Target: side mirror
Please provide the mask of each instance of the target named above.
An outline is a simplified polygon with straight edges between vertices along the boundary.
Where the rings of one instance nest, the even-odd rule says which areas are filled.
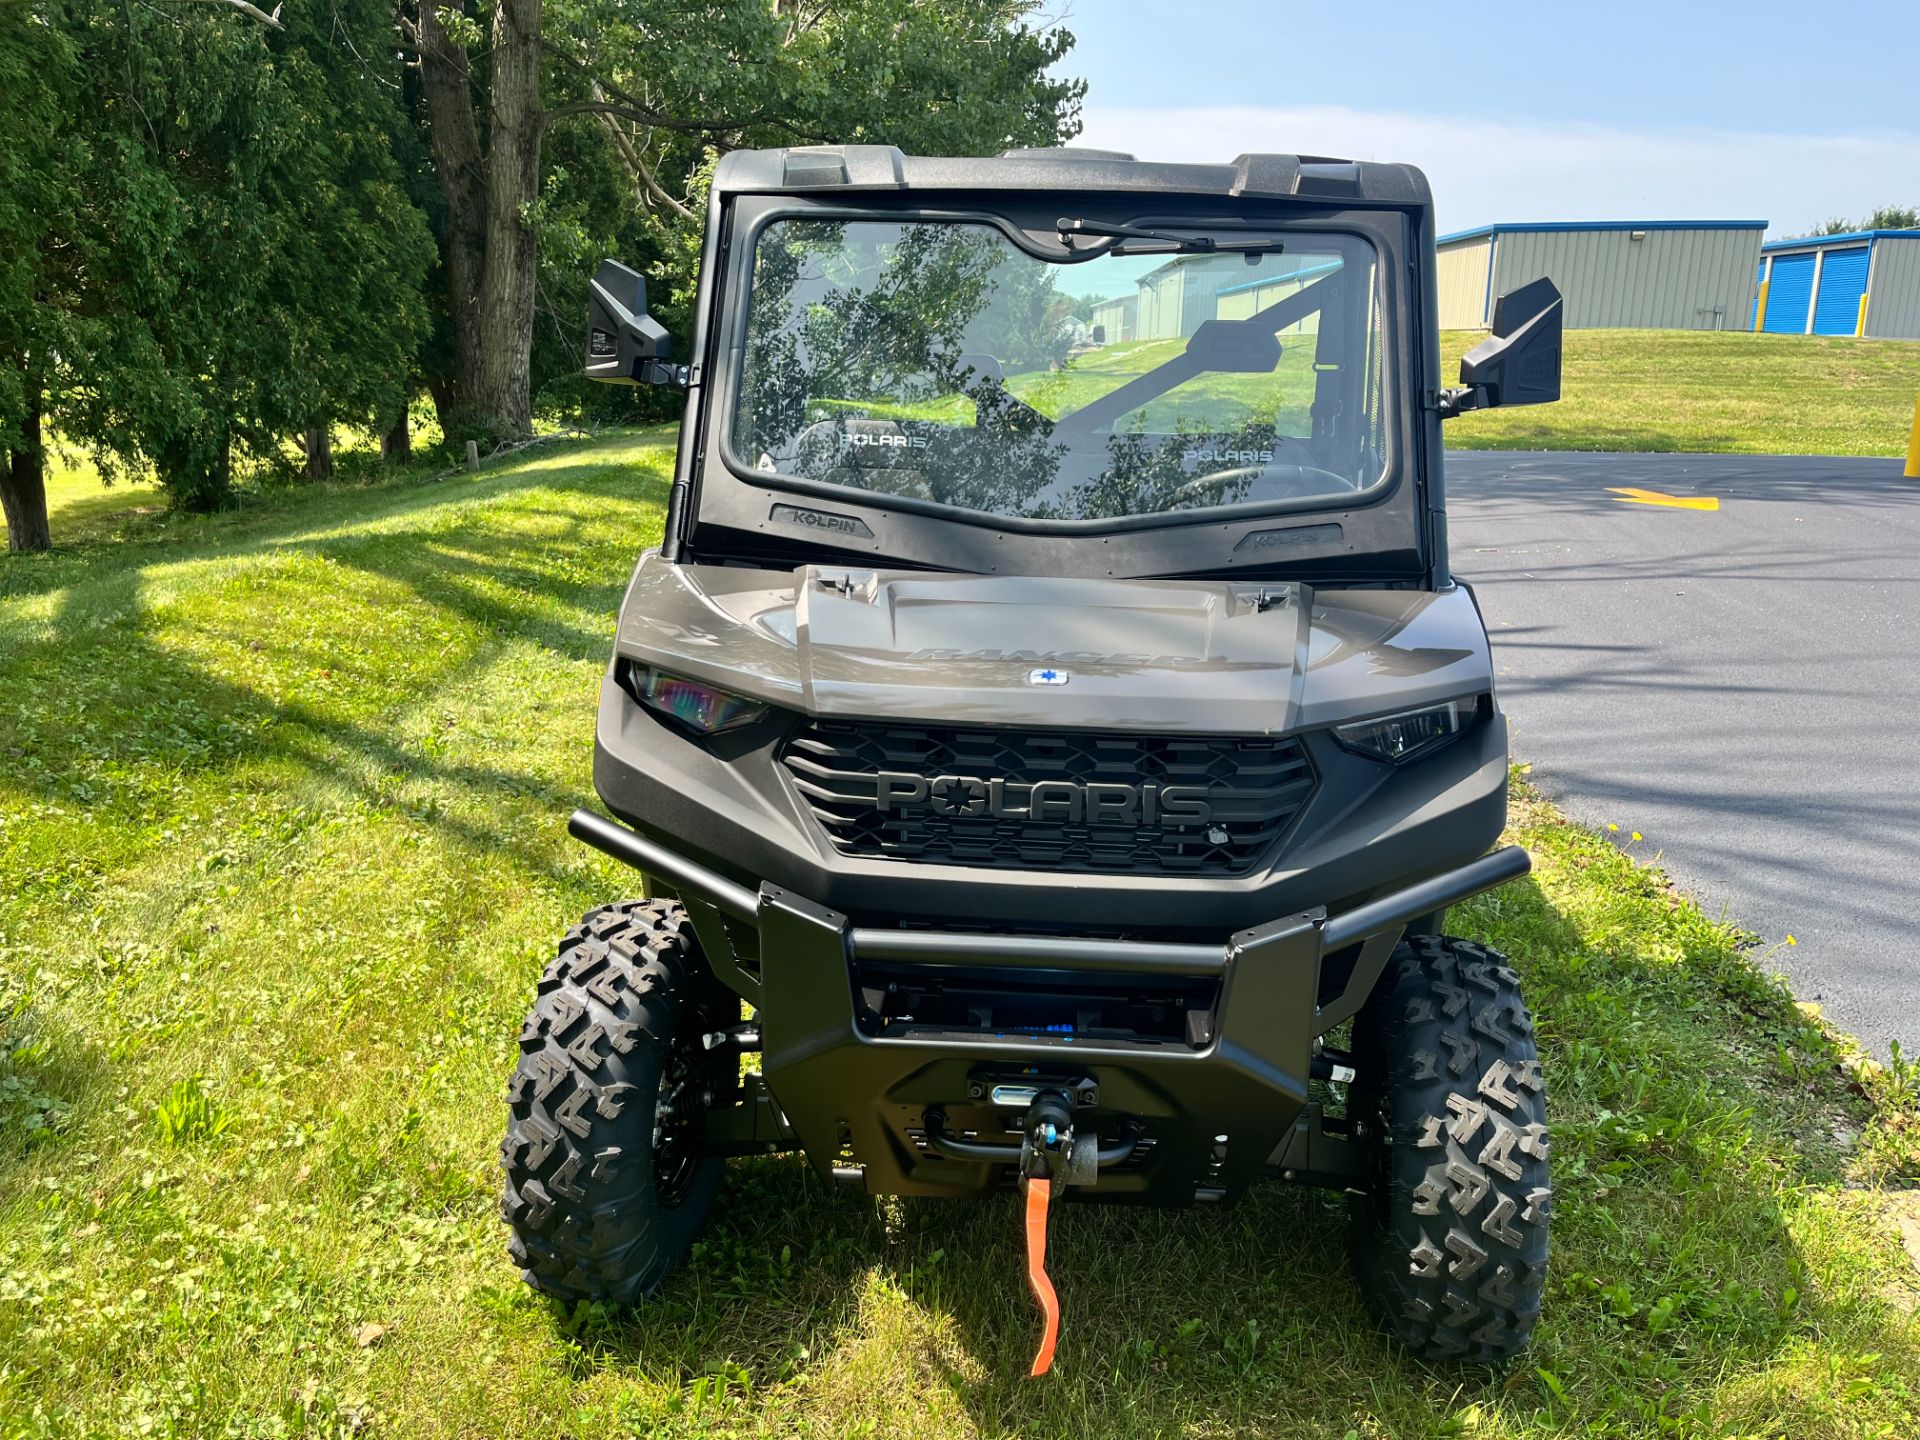
[[[1541,278],[1497,298],[1490,336],[1467,353],[1460,363],[1460,388],[1444,391],[1440,400],[1443,419],[1469,410],[1555,402],[1561,397],[1563,299],[1550,279]]]
[[[590,283],[585,374],[590,379],[619,384],[685,384],[686,368],[670,363],[671,341],[667,331],[648,314],[645,279],[639,273],[613,259],[603,260]]]

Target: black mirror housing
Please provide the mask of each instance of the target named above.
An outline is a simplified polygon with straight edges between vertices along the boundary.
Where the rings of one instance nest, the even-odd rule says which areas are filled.
[[[1490,336],[1461,358],[1460,381],[1465,393],[1448,414],[1470,409],[1549,403],[1560,399],[1562,359],[1563,299],[1551,280],[1543,277],[1496,299]]]
[[[648,314],[645,277],[614,259],[604,259],[590,282],[585,376],[606,383],[633,385],[684,382],[684,369],[670,364],[671,340],[666,330]]]

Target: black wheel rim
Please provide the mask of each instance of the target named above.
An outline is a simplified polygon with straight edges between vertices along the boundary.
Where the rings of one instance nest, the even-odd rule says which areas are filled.
[[[707,1106],[707,1089],[701,1066],[700,1031],[698,1025],[682,1030],[663,1068],[657,1100],[653,1152],[653,1179],[657,1202],[667,1209],[678,1205],[690,1195],[700,1167],[702,1134]]]

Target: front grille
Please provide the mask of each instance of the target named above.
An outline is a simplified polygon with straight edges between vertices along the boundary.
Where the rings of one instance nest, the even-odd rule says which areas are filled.
[[[1308,800],[1316,782],[1303,747],[1294,739],[1147,735],[986,729],[825,720],[813,722],[787,742],[781,756],[797,788],[837,849],[847,855],[969,867],[1097,872],[1231,875],[1245,873],[1267,856]],[[1205,819],[1190,818],[1197,802],[1210,812]]]

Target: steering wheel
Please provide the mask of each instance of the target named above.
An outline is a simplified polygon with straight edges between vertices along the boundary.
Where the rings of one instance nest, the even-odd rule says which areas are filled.
[[[1341,491],[1355,488],[1349,477],[1311,465],[1287,463],[1236,467],[1198,477],[1180,486],[1173,496],[1175,502],[1201,499],[1210,492],[1220,490],[1233,483],[1265,477],[1303,482],[1310,476],[1323,477]]]

